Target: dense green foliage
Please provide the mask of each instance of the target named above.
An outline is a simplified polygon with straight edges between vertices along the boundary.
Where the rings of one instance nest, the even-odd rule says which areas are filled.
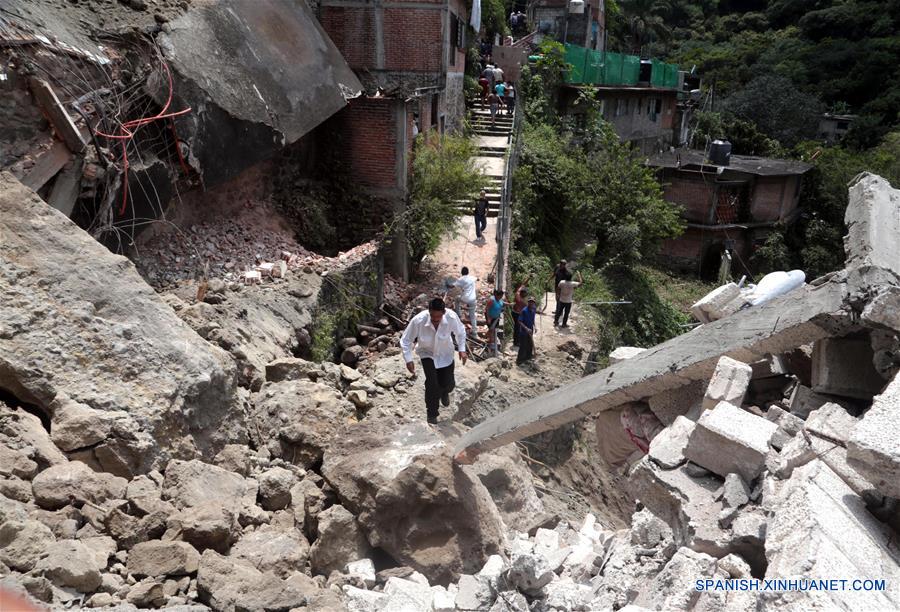
[[[482,173],[473,165],[477,147],[470,139],[460,136],[445,135],[437,137],[426,134],[418,138],[414,148],[410,187],[409,203],[406,210],[396,221],[403,224],[411,259],[417,263],[427,254],[432,253],[439,245],[442,237],[455,226],[458,216],[455,201],[471,198],[482,182]]]
[[[512,277],[538,279],[535,288],[550,275],[554,261],[570,257],[580,243],[593,242],[591,252],[582,256],[579,269],[585,276],[585,284],[576,294],[580,299],[605,300],[629,300],[632,304],[598,310],[603,322],[598,327],[599,353],[605,354],[620,344],[652,345],[681,332],[685,316],[657,294],[655,285],[641,263],[651,256],[662,239],[678,235],[683,228],[677,207],[664,201],[659,183],[630,145],[621,143],[610,125],[602,119],[592,91],[587,91],[578,102],[585,110],[578,122],[558,117],[555,96],[566,67],[559,44],[546,42],[540,49],[543,58],[524,73],[519,90],[524,93],[525,120],[519,164],[514,177],[514,249],[511,255]]]
[[[715,84],[717,98],[729,104],[733,98],[741,99],[743,110],[753,112],[743,117],[755,122],[764,132],[788,145],[795,144],[768,129],[766,115],[773,111],[765,105],[774,96],[781,101],[790,96],[809,110],[821,103],[824,108],[863,115],[852,135],[856,145],[872,147],[900,118],[900,2],[884,0],[620,0],[621,18],[610,20],[611,35],[610,48],[631,51],[635,48],[636,31],[653,32],[653,36],[638,37],[645,54],[662,56],[686,68],[695,67],[708,85]],[[786,118],[776,126],[807,129],[808,125],[792,126],[793,121]]]

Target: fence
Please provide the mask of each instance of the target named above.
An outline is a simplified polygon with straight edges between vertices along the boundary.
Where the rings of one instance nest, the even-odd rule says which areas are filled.
[[[575,45],[565,44],[565,61],[572,66],[566,78],[568,84],[580,84],[633,86],[640,83],[641,61],[638,56],[610,52],[596,51]],[[649,83],[655,87],[664,88],[677,88],[679,79],[678,66],[655,60],[650,60],[651,68]]]

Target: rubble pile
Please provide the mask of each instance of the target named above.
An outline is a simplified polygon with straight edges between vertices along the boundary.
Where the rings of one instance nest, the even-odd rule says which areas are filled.
[[[244,282],[245,272],[261,271],[260,280],[272,281],[280,276],[266,270],[277,266],[280,261],[285,261],[288,270],[310,271],[321,274],[343,267],[374,252],[378,248],[374,242],[368,242],[331,257],[312,252],[300,245],[289,231],[273,229],[257,222],[223,215],[190,225],[187,229],[163,232],[144,240],[135,257],[136,264],[143,277],[158,290],[171,290],[186,282],[193,282],[202,278],[221,279],[229,284]]]

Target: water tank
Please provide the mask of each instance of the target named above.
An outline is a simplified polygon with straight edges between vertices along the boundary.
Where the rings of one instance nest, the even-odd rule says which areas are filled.
[[[716,140],[710,145],[709,158],[712,164],[719,166],[729,166],[732,147],[730,142],[722,140]]]

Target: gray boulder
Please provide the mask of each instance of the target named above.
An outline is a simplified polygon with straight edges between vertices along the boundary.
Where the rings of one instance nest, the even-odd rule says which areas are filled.
[[[319,462],[332,440],[340,436],[342,425],[356,412],[355,405],[343,398],[335,388],[321,383],[299,380],[290,380],[277,383],[267,383],[255,397],[255,404],[252,418],[254,422],[253,430],[258,448],[266,446],[273,455],[307,468]]]
[[[0,329],[0,385],[24,400],[46,408],[61,394],[96,410],[127,412],[136,421],[135,441],[152,440],[154,449],[137,448],[135,453],[122,453],[119,458],[136,474],[164,465],[170,457],[215,452],[223,443],[246,441],[246,426],[239,404],[235,402],[235,366],[227,354],[204,340],[188,327],[139,275],[128,258],[114,254],[6,172],[0,175],[0,231],[5,237],[0,244]]]
[[[291,503],[291,489],[296,480],[292,471],[279,467],[274,467],[261,474],[259,478],[259,497],[260,505],[266,510],[272,511],[284,509]]]
[[[272,527],[264,526],[252,532],[246,533],[231,549],[229,556],[246,562],[262,572],[271,572],[283,578],[289,578],[294,572],[303,572],[309,556],[310,546],[308,542],[301,532],[295,529],[284,531]]]
[[[303,606],[306,602],[306,597],[299,590],[270,572],[262,572],[236,559],[222,556],[211,550],[207,550],[201,557],[197,580],[198,593],[202,601],[218,612],[240,612],[244,611],[279,612]]]
[[[167,526],[169,531],[180,536],[184,541],[188,542],[200,551],[212,549],[222,553],[227,552],[232,544],[240,537],[241,529],[238,519],[238,514],[234,508],[219,501],[214,501],[186,509],[168,518]]]
[[[127,563],[128,573],[138,576],[177,576],[195,573],[199,565],[200,555],[195,548],[186,542],[176,541],[163,541],[155,540],[140,543],[134,546],[129,553]]]
[[[35,501],[42,507],[50,509],[60,508],[72,502],[87,502],[100,505],[108,500],[124,498],[128,482],[123,478],[106,473],[94,471],[79,460],[55,465],[39,473],[32,481],[32,485]]]
[[[166,468],[162,490],[163,498],[169,500],[179,509],[191,507],[219,500],[224,500],[230,503],[238,503],[243,499],[255,503],[258,485],[255,481],[213,465],[196,460],[186,461],[173,460]]]
[[[100,585],[102,581],[100,571],[106,567],[105,561],[101,562],[101,557],[82,542],[75,540],[61,540],[48,545],[44,552],[43,558],[37,562],[34,569],[42,574],[58,586],[72,588],[79,592],[86,593],[95,591]]]
[[[41,523],[33,520],[8,520],[0,525],[0,562],[13,569],[24,572],[32,570],[45,551],[56,539],[50,529]]]
[[[334,505],[323,511],[318,516],[318,537],[310,551],[310,563],[314,572],[327,576],[333,571],[343,571],[348,563],[370,556],[371,550],[369,543],[353,516],[347,509],[340,505]]]
[[[396,560],[417,570],[434,582],[448,583],[463,573],[476,574],[491,554],[498,554],[503,537],[502,519],[489,493],[472,468],[455,465],[451,457],[452,449],[438,433],[422,421],[398,427],[393,421],[367,421],[347,429],[325,454],[321,472],[343,503],[357,518],[372,545],[383,549]]]

